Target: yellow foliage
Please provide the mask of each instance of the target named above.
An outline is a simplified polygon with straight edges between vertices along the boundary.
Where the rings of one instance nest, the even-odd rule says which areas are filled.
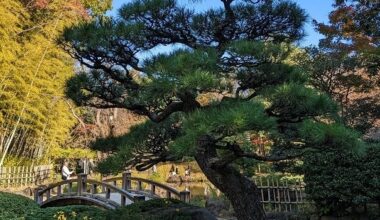
[[[70,130],[76,123],[75,119],[72,115],[64,95],[66,80],[74,74],[74,61],[62,48],[57,45],[57,39],[62,33],[64,29],[84,19],[88,19],[86,15],[86,7],[91,7],[92,10],[105,10],[109,6],[110,0],[82,0],[82,4],[75,0],[57,0],[38,5],[25,5],[19,0],[0,0],[0,100],[0,140],[5,140],[0,142],[0,157],[8,153],[33,158],[47,157],[52,153],[48,150],[59,149],[68,137]],[[6,144],[7,140],[12,140],[9,151],[6,153]],[[53,151],[57,154],[68,153],[65,148],[61,151]],[[74,152],[82,154],[82,149]]]

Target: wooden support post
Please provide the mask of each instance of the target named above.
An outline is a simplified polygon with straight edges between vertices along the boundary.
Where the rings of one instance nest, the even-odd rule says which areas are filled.
[[[131,172],[127,171],[125,172],[123,172],[122,175],[122,188],[123,190],[127,190],[131,189],[131,182],[130,178],[131,176]]]
[[[155,195],[155,189],[156,187],[153,183],[151,186],[151,194],[154,195]]]
[[[87,174],[84,174],[82,177],[82,192],[86,193],[87,191]]]
[[[142,191],[143,190],[142,187],[142,181],[138,181],[138,187],[137,185],[138,189],[137,187],[138,191]]]
[[[110,188],[106,188],[106,199],[110,199],[111,189]]]
[[[125,195],[121,195],[121,206],[125,206],[126,204],[126,196]]]
[[[34,199],[37,204],[39,204],[39,194],[38,196],[39,192],[39,190],[40,189],[36,188],[34,190]]]
[[[84,192],[86,192],[87,178],[87,174],[78,174],[77,193],[77,195],[81,195]]]
[[[171,192],[170,191],[166,191],[166,198],[171,198]]]
[[[62,194],[62,190],[61,185],[58,185],[57,188],[57,196],[60,196]]]
[[[190,191],[181,191],[180,194],[180,200],[184,202],[188,202],[186,203],[190,202]]]
[[[38,187],[34,189],[34,199],[36,203],[40,205],[43,201],[43,194],[40,193],[41,188],[39,187]]]
[[[49,199],[50,199],[51,194],[51,190],[49,188],[46,192],[46,198]]]

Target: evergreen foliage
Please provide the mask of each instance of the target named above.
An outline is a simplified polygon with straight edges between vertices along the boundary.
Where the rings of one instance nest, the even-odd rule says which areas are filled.
[[[328,151],[360,152],[364,144],[356,133],[342,125],[337,106],[329,96],[311,86],[308,76],[308,72],[296,65],[292,58],[299,52],[291,45],[303,36],[302,26],[306,18],[304,11],[291,1],[265,1],[222,0],[223,7],[197,13],[177,4],[176,0],[135,0],[119,9],[119,18],[104,18],[66,30],[62,43],[68,51],[89,69],[72,78],[67,85],[67,95],[80,105],[102,108],[124,108],[149,118],[148,122],[134,128],[126,136],[101,140],[94,145],[99,149],[114,153],[100,165],[101,172],[116,172],[131,166],[144,171],[158,162],[176,160],[186,156],[193,156],[209,180],[224,193],[231,202],[238,219],[263,219],[265,215],[259,200],[259,193],[254,183],[239,171],[245,167],[240,161],[247,160],[276,162],[286,160],[302,159],[305,154]],[[166,54],[159,54],[140,61],[137,54],[150,51],[160,45],[181,45],[179,49]],[[268,140],[269,148],[261,148],[254,138],[258,133]],[[213,94],[213,101],[200,103],[201,96]]]

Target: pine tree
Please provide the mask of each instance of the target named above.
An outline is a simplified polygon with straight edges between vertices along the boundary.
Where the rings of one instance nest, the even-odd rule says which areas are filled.
[[[358,148],[362,145],[356,133],[340,124],[336,104],[326,95],[310,86],[307,73],[289,60],[294,50],[291,44],[303,36],[302,27],[306,19],[305,12],[294,3],[287,1],[267,1],[221,0],[223,7],[197,13],[177,4],[176,0],[135,0],[119,9],[119,18],[104,18],[66,30],[62,43],[71,54],[89,69],[74,77],[68,82],[67,93],[77,104],[101,108],[126,108],[149,119],[146,123],[135,127],[125,136],[100,140],[95,144],[95,148],[115,153],[98,166],[102,172],[118,172],[130,166],[142,171],[160,162],[179,160],[185,156],[193,156],[211,183],[221,190],[231,202],[237,217],[244,220],[265,218],[258,189],[252,180],[240,172],[248,160],[271,162],[300,159],[306,154],[334,149],[346,150]],[[150,51],[159,45],[182,45],[169,53],[155,55],[141,62],[136,54]],[[267,140],[270,149],[259,147],[250,137],[259,136]]]

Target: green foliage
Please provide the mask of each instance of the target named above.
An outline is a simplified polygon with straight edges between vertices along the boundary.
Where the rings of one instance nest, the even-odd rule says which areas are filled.
[[[57,219],[78,220],[88,219],[95,220],[105,220],[107,211],[97,208],[89,206],[71,205],[73,206],[57,207],[41,208],[29,214],[25,219],[26,220],[48,220]]]
[[[172,77],[179,76],[185,76],[198,70],[200,70],[212,73],[216,73],[218,69],[217,66],[217,51],[211,49],[205,50],[194,50],[196,51],[179,49],[169,54],[160,54],[150,59],[145,62],[145,66],[147,67],[147,73],[152,74],[158,74],[163,75],[167,74]]]
[[[204,110],[198,110],[189,115],[183,123],[183,131],[184,135],[176,139],[171,146],[172,152],[177,155],[184,156],[194,155],[195,150],[197,145],[196,142],[202,135],[206,135],[213,134],[217,137],[229,137],[238,135],[238,134],[248,130],[255,131],[271,131],[275,125],[275,120],[267,116],[264,112],[264,107],[261,103],[253,101],[251,102],[246,102],[232,101],[217,105]]]
[[[67,220],[85,219],[87,215],[87,219],[100,220],[105,219],[105,211],[94,207],[86,206],[71,206],[59,207],[41,208],[32,200],[23,196],[4,192],[0,192],[0,219],[17,219],[40,220],[44,220],[59,219],[58,216],[65,216]]]
[[[329,147],[333,149],[363,150],[364,144],[360,139],[360,135],[355,131],[351,129],[347,128],[340,124],[329,124],[319,123],[311,121],[305,121],[302,125],[300,129],[300,135],[306,140],[306,143],[312,146]]]
[[[362,160],[362,167],[361,171],[365,177],[366,182],[362,180],[362,182],[366,190],[366,196],[367,196],[375,201],[380,201],[380,165],[379,167],[380,161],[380,144],[378,143],[376,144],[372,144],[367,150],[365,155]]]
[[[82,3],[85,8],[91,11],[91,14],[97,16],[95,15],[100,15],[104,14],[107,10],[111,9],[112,5],[112,0],[81,0]]]
[[[332,214],[338,216],[347,215],[349,208],[358,207],[365,204],[370,201],[375,202],[379,201],[379,166],[380,162],[377,158],[380,151],[378,146],[367,148],[364,155],[349,151],[336,151],[321,153],[316,153],[306,156],[303,168],[305,173],[306,192],[310,198],[315,202],[320,214]]]
[[[305,87],[305,85],[291,83],[289,84],[284,84],[277,87],[270,93],[269,97],[271,104],[270,108],[277,114],[281,115],[288,118],[292,118],[323,115],[335,114],[337,109],[336,110],[336,105],[326,94],[321,94],[315,90],[311,88]]]
[[[134,203],[126,207],[120,208],[114,211],[109,212],[106,219],[109,220],[117,219],[124,220],[134,219],[139,220],[189,220],[193,219],[191,212],[186,212],[186,209],[195,208],[195,207],[177,200],[171,199],[154,199],[147,201]]]
[[[288,56],[291,51],[290,45],[285,43],[281,44],[276,44],[271,42],[249,41],[236,41],[231,44],[229,48],[232,53],[240,54],[238,56],[250,56],[254,57],[258,60],[266,61],[272,63],[279,63],[283,61]]]
[[[74,77],[69,83],[67,94],[79,104],[106,108],[115,106],[128,109],[147,117],[150,121],[134,128],[125,136],[101,140],[94,147],[114,153],[98,166],[102,172],[117,172],[131,165],[142,171],[159,162],[178,159],[188,156],[195,156],[208,178],[230,196],[239,219],[248,218],[240,209],[246,201],[238,201],[235,187],[250,189],[255,187],[243,185],[230,187],[226,180],[239,177],[243,169],[246,175],[251,174],[249,167],[260,161],[292,160],[298,157],[294,164],[299,165],[304,161],[308,180],[321,183],[323,168],[343,165],[337,171],[344,173],[341,178],[348,180],[343,184],[347,189],[350,181],[344,166],[349,165],[353,170],[357,158],[362,157],[366,144],[359,139],[360,135],[342,125],[337,106],[327,94],[310,84],[312,72],[306,65],[298,65],[297,58],[308,59],[304,51],[298,50],[291,44],[303,36],[302,26],[306,18],[304,11],[291,1],[224,1],[224,8],[215,8],[199,13],[182,6],[176,0],[135,0],[121,7],[118,19],[104,18],[67,30],[63,42],[72,47],[71,54],[90,70]],[[153,52],[158,45],[180,46],[166,54],[153,55],[140,62],[136,54]],[[337,192],[327,206],[332,209],[340,209],[347,204],[334,206],[341,200],[348,200]],[[334,156],[345,155],[354,159],[345,163],[343,157],[324,161],[323,155]],[[320,204],[328,193],[314,199]],[[362,202],[362,196],[351,199],[358,204]],[[356,186],[345,193],[357,194]],[[199,102],[205,96],[212,97],[207,102]],[[336,174],[333,169],[327,176],[332,179]],[[332,186],[339,188],[338,182],[331,182]],[[256,209],[261,215],[258,200]],[[350,77],[350,83],[358,79]],[[306,158],[302,157],[305,152],[309,153]],[[137,211],[125,212],[130,215]],[[135,205],[133,209],[143,209]],[[122,209],[116,215],[121,216]]]
[[[36,212],[39,208],[37,204],[34,201],[23,196],[4,192],[0,192],[0,219],[22,219],[27,216],[31,213]]]

